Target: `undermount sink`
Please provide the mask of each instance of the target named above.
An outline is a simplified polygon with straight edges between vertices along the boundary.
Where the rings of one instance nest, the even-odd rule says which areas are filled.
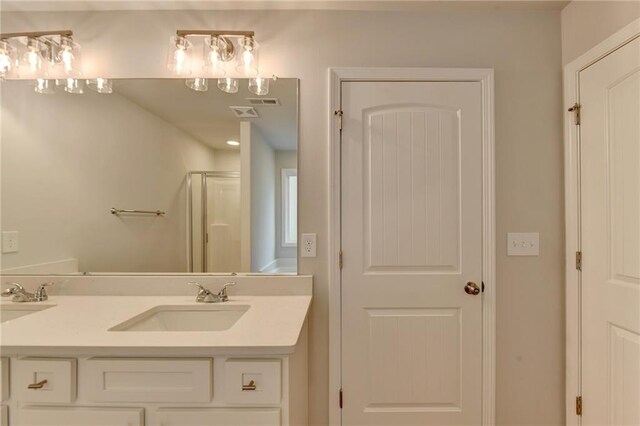
[[[2,323],[41,311],[50,308],[55,305],[44,305],[24,304],[20,304],[16,303],[11,305],[3,304],[0,308],[0,323]]]
[[[203,332],[228,330],[240,319],[250,307],[245,305],[228,305],[213,304],[209,305],[174,305],[157,306],[111,328],[109,331],[195,331]]]

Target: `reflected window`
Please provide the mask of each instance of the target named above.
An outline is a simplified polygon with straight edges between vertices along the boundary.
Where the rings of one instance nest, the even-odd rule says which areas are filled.
[[[282,169],[282,231],[282,247],[295,247],[297,242],[297,169]]]

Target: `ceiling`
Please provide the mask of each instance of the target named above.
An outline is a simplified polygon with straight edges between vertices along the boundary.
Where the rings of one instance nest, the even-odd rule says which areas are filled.
[[[235,9],[252,10],[274,9],[287,10],[406,10],[410,11],[455,10],[485,10],[489,9],[530,10],[561,10],[570,2],[565,0],[495,0],[491,1],[479,0],[322,0],[0,0],[3,11],[64,11],[99,10],[231,10]]]
[[[198,140],[216,149],[239,149],[226,144],[227,140],[240,140],[240,120],[231,112],[230,106],[251,106],[246,98],[259,98],[247,91],[247,79],[240,81],[238,94],[226,94],[215,87],[216,80],[210,80],[208,92],[196,92],[186,87],[184,80],[172,79],[124,79],[114,81],[114,92],[173,125]],[[265,98],[277,98],[281,106],[254,106],[260,117],[251,120],[274,149],[285,150],[296,149],[297,143],[298,92],[297,79],[283,78],[276,81],[270,81],[270,92]]]

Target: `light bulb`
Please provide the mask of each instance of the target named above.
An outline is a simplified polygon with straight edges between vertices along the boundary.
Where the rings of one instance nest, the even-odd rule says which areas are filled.
[[[231,146],[239,146],[240,144],[240,142],[233,140],[228,140],[226,143]]]
[[[269,79],[265,78],[257,77],[249,80],[248,88],[249,92],[250,92],[256,95],[263,96],[269,94]]]
[[[94,79],[88,80],[86,82],[88,87],[98,93],[103,94],[111,94],[113,91],[112,80],[103,78],[98,78]]]
[[[189,51],[191,47],[191,43],[184,37],[173,36],[170,40],[169,52],[167,60],[167,66],[169,70],[178,75],[187,75],[191,74],[191,68],[189,55]]]
[[[13,70],[16,60],[16,49],[12,46],[5,40],[0,40],[0,78],[3,78]]]
[[[203,54],[205,59],[203,69],[209,77],[224,77],[226,74],[225,68],[225,63],[231,59],[231,54],[229,48],[231,45],[227,38],[213,36],[205,40]]]
[[[70,76],[76,76],[81,73],[80,66],[80,46],[69,37],[63,36],[61,40],[60,52],[58,54],[58,59],[62,64],[64,73]]]
[[[228,78],[224,78],[218,79],[217,87],[224,92],[231,94],[237,93],[238,91],[238,79],[232,78],[226,77]]]
[[[61,81],[65,92],[72,94],[84,94],[84,80],[81,80],[72,78],[68,78]]]
[[[195,78],[191,79],[187,79],[185,82],[186,86],[195,91],[202,92],[206,92],[208,89],[208,80],[205,78]]]
[[[238,71],[247,77],[255,77],[258,73],[258,45],[252,37],[244,37],[240,43],[242,49],[242,53],[238,57],[236,69]]]
[[[28,38],[27,43],[26,52],[23,57],[24,61],[24,67],[23,67],[26,76],[41,77],[42,75],[46,75],[46,70],[48,63],[43,55],[43,51],[46,47],[45,44],[34,38]]]
[[[40,79],[36,79],[35,84],[34,90],[36,93],[43,94],[55,94],[54,80],[50,80],[39,78]]]

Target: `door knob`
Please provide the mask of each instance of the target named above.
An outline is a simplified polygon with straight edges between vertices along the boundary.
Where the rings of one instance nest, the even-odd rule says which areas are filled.
[[[481,291],[477,284],[473,282],[469,282],[465,285],[464,289],[467,294],[474,295],[478,295]]]

